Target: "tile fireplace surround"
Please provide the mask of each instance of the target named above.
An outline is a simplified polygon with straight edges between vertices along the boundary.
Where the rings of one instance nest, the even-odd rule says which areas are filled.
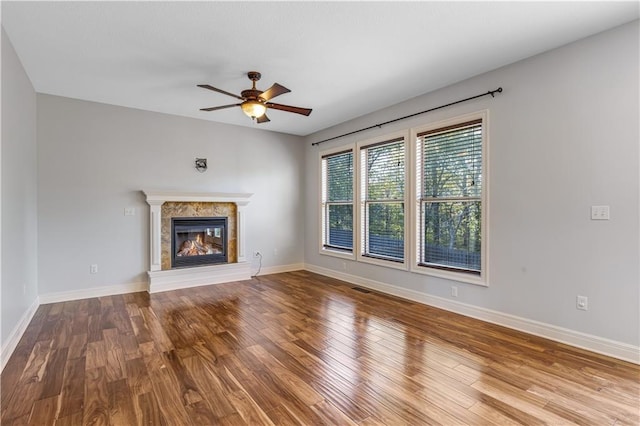
[[[150,252],[150,267],[148,273],[148,292],[152,293],[198,286],[250,279],[251,275],[250,267],[245,251],[246,243],[245,210],[250,198],[254,194],[238,193],[197,193],[143,190],[150,208],[149,222],[150,226],[149,242]],[[162,267],[162,205],[169,202],[180,205],[184,203],[186,208],[190,203],[215,203],[233,203],[236,207],[236,219],[235,228],[236,232],[235,251],[230,259],[236,258],[236,262],[204,266],[187,267],[176,269],[167,269]]]

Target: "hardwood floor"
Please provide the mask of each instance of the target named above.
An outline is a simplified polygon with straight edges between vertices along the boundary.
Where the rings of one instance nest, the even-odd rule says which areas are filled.
[[[390,296],[359,291],[344,282],[302,271],[258,277],[249,281],[154,294],[139,293],[44,305],[38,310],[1,376],[1,425],[33,424],[38,425],[203,425],[218,424],[241,425],[284,424],[317,425],[417,425],[550,424],[639,425],[640,370],[638,366]]]

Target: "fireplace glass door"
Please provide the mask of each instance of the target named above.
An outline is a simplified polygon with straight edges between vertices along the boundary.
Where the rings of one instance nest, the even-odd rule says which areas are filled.
[[[224,263],[228,263],[227,246],[227,217],[221,217],[207,218],[197,217],[195,218],[172,218],[172,268]]]

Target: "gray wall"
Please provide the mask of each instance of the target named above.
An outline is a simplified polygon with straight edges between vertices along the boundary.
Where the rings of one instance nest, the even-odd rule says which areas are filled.
[[[1,192],[1,279],[0,283],[1,305],[1,335],[0,340],[4,349],[10,334],[14,331],[20,321],[37,299],[38,291],[37,282],[38,278],[37,267],[38,246],[37,235],[37,173],[36,150],[36,94],[3,28],[1,40],[2,72]]]
[[[254,193],[247,210],[247,253],[258,250],[263,253],[263,267],[303,263],[304,217],[300,214],[304,147],[300,137],[132,109],[38,94],[38,160],[39,294],[84,290],[99,287],[145,282],[149,263],[148,245],[149,209],[141,189],[178,190],[193,192],[239,192]],[[201,174],[193,167],[196,156],[208,158],[209,170]],[[124,216],[125,207],[135,207],[136,216]],[[98,274],[89,274],[91,264],[98,264]]]
[[[451,284],[459,287],[459,302],[637,346],[640,334],[639,217],[639,146],[638,21],[635,22],[488,73],[307,137],[306,160],[307,179],[305,252],[307,264],[449,299]],[[489,108],[489,189],[489,288],[348,261],[346,271],[341,270],[343,260],[318,254],[319,151],[398,130],[437,121]],[[312,142],[345,133],[493,89],[502,86],[505,91],[494,99],[484,98],[313,147]],[[611,221],[590,221],[591,205],[610,205]],[[576,295],[588,295],[590,307],[587,312],[576,310]]]

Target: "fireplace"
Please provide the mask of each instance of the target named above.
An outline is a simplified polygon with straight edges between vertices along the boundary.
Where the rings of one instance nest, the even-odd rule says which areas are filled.
[[[228,263],[228,230],[226,217],[173,217],[171,221],[171,268]]]
[[[251,278],[251,264],[247,262],[246,249],[246,211],[252,193],[204,193],[145,190],[144,194],[149,205],[149,246],[150,250],[148,278],[149,293],[188,288],[203,285],[207,285],[247,280]],[[173,232],[171,221],[174,218],[200,219],[207,218],[227,218],[226,230],[218,234],[227,238],[224,248],[226,255],[226,261],[212,264],[198,264],[172,267],[172,253],[176,253],[175,248],[172,249]],[[189,257],[197,259],[221,253],[212,253],[208,255],[175,256],[179,258]],[[198,235],[186,237],[198,241]],[[204,241],[205,236],[201,234],[200,239]],[[215,230],[210,233],[216,236]]]

